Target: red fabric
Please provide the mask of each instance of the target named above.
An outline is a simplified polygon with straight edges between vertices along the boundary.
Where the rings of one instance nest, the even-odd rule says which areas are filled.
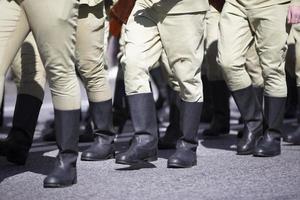
[[[223,6],[225,2],[225,0],[209,0],[209,3],[220,12],[222,11]]]
[[[110,17],[115,18],[119,21],[120,21],[125,24],[126,24],[129,16],[134,6],[135,2],[135,0],[119,0],[112,8],[110,12]]]
[[[118,36],[119,38],[121,34],[122,22],[121,22],[114,18],[111,18],[109,24],[109,31],[111,34],[112,35],[118,38]]]

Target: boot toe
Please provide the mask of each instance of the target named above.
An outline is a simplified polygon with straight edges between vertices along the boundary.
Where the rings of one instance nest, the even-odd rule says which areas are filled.
[[[237,155],[248,155],[253,154],[253,148],[249,148],[251,147],[244,145],[242,146],[238,146],[237,149]]]

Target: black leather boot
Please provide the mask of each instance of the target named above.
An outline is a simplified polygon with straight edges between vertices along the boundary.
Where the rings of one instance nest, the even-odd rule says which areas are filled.
[[[266,157],[270,157],[279,155],[281,152],[281,130],[283,122],[284,115],[285,109],[285,103],[286,99],[285,97],[281,98],[277,97],[269,97],[265,96],[265,113],[264,111],[266,122],[266,126],[263,137],[260,138],[255,147],[255,149],[253,155],[255,156]]]
[[[262,108],[263,102],[263,96],[264,88],[262,87],[253,87],[255,93],[259,103]],[[249,131],[246,125],[245,123],[243,129],[238,132],[238,136],[236,137],[241,138],[242,138],[244,133],[247,135],[248,134],[247,132]],[[244,123],[241,117],[240,120]]]
[[[88,149],[83,152],[81,156],[81,160],[88,161],[96,161],[108,159],[113,157],[114,155],[113,140],[114,142],[115,134],[113,129],[112,118],[112,99],[102,102],[98,102],[96,103],[90,102],[90,111],[91,115],[95,128],[94,132],[95,136],[94,142]]]
[[[158,146],[159,149],[174,149],[176,148],[177,140],[182,136],[182,132],[180,130],[180,125],[179,127],[180,119],[179,107],[180,105],[180,98],[178,92],[177,92],[170,88],[169,91],[170,113],[169,111],[169,126],[167,127],[165,135],[163,137],[159,139]]]
[[[209,129],[205,129],[202,133],[204,137],[217,136],[230,133],[229,132],[230,124],[230,118],[229,97],[229,91],[225,82],[226,81],[210,81],[212,98],[213,110],[213,118],[211,123]]]
[[[232,92],[233,97],[244,121],[245,126],[242,138],[239,139],[237,146],[237,155],[248,155],[253,153],[256,141],[262,135],[263,131],[263,115],[261,106],[259,103],[254,90],[252,86]]]
[[[129,148],[126,152],[118,154],[116,157],[116,163],[121,164],[125,164],[129,165],[134,164],[145,161],[152,161],[157,160],[157,143],[158,141],[157,122],[155,110],[155,105],[152,93],[146,93],[142,94],[137,94],[128,96],[129,108],[130,108],[131,116],[135,134],[132,140]]]
[[[191,167],[197,164],[197,158],[196,151],[198,144],[198,129],[200,121],[201,114],[202,108],[202,103],[181,101],[180,114],[180,126],[183,136],[179,139],[177,144],[176,151],[168,160],[167,167],[170,168],[186,168]]]
[[[54,109],[55,119],[55,129],[57,145],[58,145],[59,152],[56,158],[56,162],[53,170],[44,180],[44,188],[53,188],[64,187],[72,185],[77,183],[77,175],[76,164],[78,153],[78,146],[80,114],[80,110],[75,110],[63,111]]]
[[[13,125],[6,139],[0,141],[0,155],[5,156],[7,160],[15,164],[20,165],[24,165],[28,156],[28,154],[32,144],[34,132],[36,127],[40,109],[43,102],[39,99],[30,95],[24,94],[19,94],[17,97],[13,119]]]
[[[283,136],[283,140],[286,142],[291,143],[296,145],[300,145],[300,87],[297,87],[298,101],[297,112],[297,116],[298,126],[296,130],[292,132],[287,133]]]

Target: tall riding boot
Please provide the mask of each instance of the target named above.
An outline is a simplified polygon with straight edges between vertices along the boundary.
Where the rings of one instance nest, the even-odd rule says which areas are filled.
[[[44,187],[52,188],[69,186],[77,183],[77,175],[76,164],[78,153],[79,126],[80,118],[80,109],[76,110],[63,111],[54,109],[55,119],[55,127],[56,141],[58,146],[59,152],[56,158],[56,162],[53,170],[44,180]]]
[[[297,129],[295,131],[285,134],[285,136],[283,138],[284,141],[290,143],[298,145],[300,145],[300,87],[297,87],[298,99],[297,115],[298,125]]]
[[[28,156],[28,153],[32,145],[33,137],[37,122],[42,102],[41,100],[33,96],[25,94],[19,94],[17,97],[13,119],[13,125],[6,139],[0,141],[0,155],[6,156],[7,160],[18,165],[24,165]]]
[[[239,140],[237,146],[237,155],[248,155],[253,153],[256,141],[262,135],[263,131],[263,115],[261,106],[258,101],[256,97],[255,92],[252,86],[248,86],[250,87],[231,92],[244,121],[246,131],[243,132],[243,136]]]
[[[229,91],[225,82],[226,81],[210,81],[211,86],[211,90],[213,107],[213,118],[211,123],[209,129],[204,130],[202,134],[206,137],[213,136],[218,136],[224,134],[228,134],[229,132],[230,122],[230,118],[229,97]]]
[[[121,164],[126,164],[130,165],[144,161],[152,161],[157,160],[157,149],[158,135],[157,122],[155,110],[155,105],[152,93],[144,93],[142,94],[137,94],[128,96],[128,100],[131,114],[132,121],[135,133],[130,145],[129,149],[125,152],[117,155],[116,158],[116,163]]]
[[[202,106],[203,103],[181,101],[180,114],[180,128],[183,134],[183,136],[178,140],[177,144],[176,151],[168,160],[168,165],[167,163],[168,168],[186,168],[191,167],[197,164],[197,160],[196,151],[198,144],[198,129],[200,121]]]
[[[112,119],[112,101],[111,99],[106,101],[94,103],[95,102],[90,102],[90,111],[91,115],[95,128],[94,132],[95,136],[94,142],[87,150],[82,153],[81,160],[90,161],[95,161],[108,159],[113,157],[114,153],[113,143],[115,136],[115,134],[113,130]]]
[[[174,89],[169,88],[169,100],[170,104],[169,121],[169,125],[166,130],[164,137],[160,138],[158,144],[158,148],[161,149],[174,149],[176,148],[177,140],[182,136],[182,132],[180,130],[180,125],[179,127],[180,119],[180,114],[179,110],[180,102],[180,98],[178,92],[173,90]]]
[[[253,87],[255,94],[261,107],[262,107],[263,103],[263,96],[264,88],[262,87]],[[248,134],[247,131],[248,133],[248,129],[245,123],[243,129],[238,132],[238,138],[242,138],[244,133],[247,134]],[[241,121],[243,121],[242,119]]]
[[[265,96],[265,112],[264,112],[266,120],[266,126],[263,137],[261,137],[259,141],[258,141],[254,151],[254,156],[269,157],[279,155],[281,152],[281,130],[283,122],[284,115],[285,109],[285,104],[286,98],[284,97],[269,97]]]

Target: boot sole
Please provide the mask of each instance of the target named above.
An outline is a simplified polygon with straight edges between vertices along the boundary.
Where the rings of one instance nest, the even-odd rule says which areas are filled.
[[[44,183],[43,187],[46,188],[62,188],[71,186],[75,184],[77,184],[77,178],[75,178],[71,183],[63,184],[52,184],[50,183],[46,184]]]
[[[134,161],[118,160],[114,161],[118,164],[130,165],[146,162],[152,162],[157,160],[158,159],[157,156],[151,156],[153,157],[149,157],[144,159]]]
[[[175,164],[169,164],[168,163],[167,168],[190,168],[197,165],[197,163],[193,163],[193,164],[188,166],[184,165],[177,164],[173,163]]]
[[[114,158],[116,156],[112,154],[104,158],[99,159],[95,158],[85,157],[81,157],[81,161],[102,161]]]
[[[266,154],[260,153],[256,152],[258,153],[253,153],[253,156],[256,157],[274,157],[279,155],[282,153],[272,154]]]
[[[237,155],[252,155],[253,154],[253,150],[249,151],[251,150],[243,152],[237,152]]]

